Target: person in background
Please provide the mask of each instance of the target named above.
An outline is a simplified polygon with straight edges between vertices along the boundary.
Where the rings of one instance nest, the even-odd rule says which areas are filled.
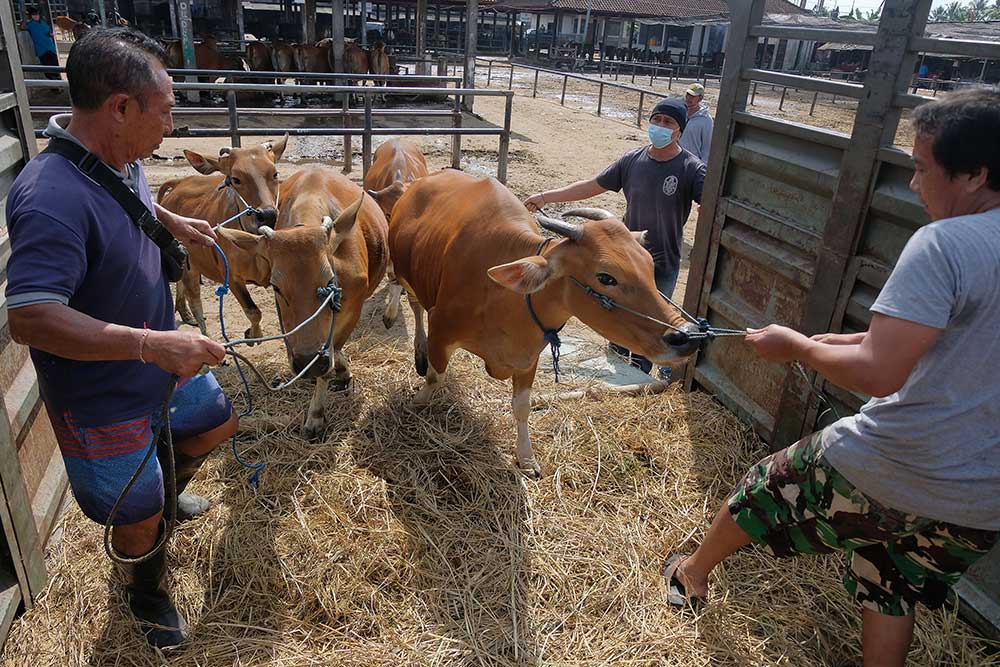
[[[678,278],[683,237],[683,227],[689,217],[693,202],[700,203],[705,177],[706,167],[698,158],[682,148],[680,143],[688,122],[687,107],[678,99],[670,98],[659,101],[652,110],[648,128],[649,144],[628,152],[594,178],[530,196],[523,202],[532,213],[549,204],[587,199],[607,191],[624,191],[627,206],[624,221],[631,231],[647,231],[647,248],[652,254],[656,286],[663,295],[672,297]],[[608,343],[611,351],[628,359],[632,365],[646,373],[652,372],[652,362],[614,343]],[[660,379],[670,380],[671,368],[660,368]]]
[[[692,83],[685,92],[685,103],[687,110],[687,126],[683,133],[680,142],[681,147],[694,155],[707,165],[709,158],[714,123],[709,111],[708,104],[703,101],[705,92],[704,85],[697,83]]]
[[[59,63],[56,46],[51,26],[41,20],[39,11],[37,7],[31,7],[26,11],[29,18],[25,25],[26,29],[31,37],[35,52],[41,65],[58,67]],[[53,80],[61,79],[60,73],[45,73],[46,78]]]
[[[860,333],[805,335],[777,324],[748,332],[747,342],[765,360],[780,363],[800,361],[846,390],[875,397],[854,414],[755,464],[719,511],[700,545],[692,555],[673,554],[663,567],[670,605],[705,602],[711,570],[739,549],[752,543],[766,546],[777,557],[845,552],[848,568],[842,581],[863,611],[862,651],[865,667],[902,667],[913,637],[916,605],[939,608],[963,573],[997,543],[1000,530],[1000,388],[995,375],[1000,362],[1000,177],[1000,88],[963,91],[922,105],[913,110],[915,171],[910,184],[933,221],[914,232],[874,304],[869,329]]]

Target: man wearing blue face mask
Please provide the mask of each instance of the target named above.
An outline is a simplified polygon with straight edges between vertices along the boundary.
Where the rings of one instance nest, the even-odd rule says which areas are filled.
[[[684,101],[679,99],[663,99],[651,111],[648,130],[650,144],[628,152],[592,179],[577,182],[565,187],[536,194],[525,200],[526,207],[533,212],[548,204],[583,200],[608,191],[624,191],[627,206],[624,221],[631,231],[647,231],[647,247],[653,256],[656,284],[663,295],[672,296],[679,272],[684,225],[689,216],[693,202],[700,202],[707,168],[699,159],[681,147],[679,141],[688,121],[688,113]],[[610,347],[615,352],[631,359],[632,365],[648,373],[652,368],[651,362],[638,355],[630,355],[628,350],[612,343]],[[669,378],[669,369],[661,369],[661,377]]]

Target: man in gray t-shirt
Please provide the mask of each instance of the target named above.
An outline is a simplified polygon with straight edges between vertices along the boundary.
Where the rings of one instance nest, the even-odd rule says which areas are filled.
[[[767,361],[801,361],[841,387],[874,397],[859,412],[757,463],[717,515],[700,548],[691,556],[673,555],[664,569],[672,603],[705,598],[709,571],[739,548],[752,542],[768,546],[777,557],[845,550],[850,564],[844,584],[863,609],[863,649],[865,664],[903,665],[912,636],[916,603],[939,607],[961,574],[996,543],[1000,530],[1000,386],[995,375],[1000,361],[1000,122],[1000,88],[963,91],[915,109],[914,175],[911,182],[933,222],[914,233],[874,305],[868,332],[807,336],[778,325],[748,332],[747,341]]]
[[[648,131],[651,144],[630,151],[610,165],[595,178],[578,182],[562,188],[542,192],[525,199],[525,205],[533,212],[548,204],[587,199],[607,191],[624,191],[627,207],[623,222],[631,231],[647,231],[646,245],[653,257],[655,278],[658,289],[666,296],[672,297],[678,276],[683,237],[683,227],[689,217],[693,202],[700,203],[707,168],[700,160],[680,146],[680,139],[688,121],[687,109],[683,101],[671,98],[660,101],[652,109]],[[647,373],[651,371],[652,363],[639,355],[631,355],[632,364]],[[629,350],[611,343],[612,351],[629,358]],[[669,368],[660,373],[663,379],[669,379]]]

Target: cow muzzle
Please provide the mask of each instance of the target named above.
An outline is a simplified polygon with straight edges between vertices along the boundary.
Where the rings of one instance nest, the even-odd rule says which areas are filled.
[[[265,208],[255,209],[254,214],[257,220],[259,226],[265,226],[270,227],[273,229],[277,220],[278,213],[276,208],[272,207]]]
[[[697,324],[691,323],[687,323],[682,326],[680,331],[675,331],[664,336],[664,340],[672,351],[680,358],[688,357],[696,352],[703,344],[706,339],[705,337],[692,337],[692,334],[698,334],[702,331]]]
[[[330,355],[328,350],[324,350],[314,355],[307,355],[297,354],[293,357],[292,364],[293,371],[297,375],[302,372],[308,366],[309,368],[304,377],[309,378],[318,378],[328,373],[330,369]],[[314,357],[316,362],[313,363]]]

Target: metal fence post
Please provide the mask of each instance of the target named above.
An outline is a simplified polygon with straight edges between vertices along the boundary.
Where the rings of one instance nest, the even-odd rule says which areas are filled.
[[[491,83],[492,73],[492,69],[493,61],[489,59],[488,63],[488,67],[487,80],[486,87],[489,87]]]
[[[604,90],[604,85],[602,81],[599,86],[599,95],[597,109],[597,115],[601,117],[602,111],[603,98]]]
[[[642,124],[641,124],[643,112],[644,100],[644,92],[640,92],[640,95],[638,108],[636,121],[637,127],[641,128]]]
[[[343,138],[343,151],[344,159],[343,174],[350,174],[352,170],[353,155],[352,138],[350,134],[345,134]],[[348,129],[351,125],[351,118],[349,114],[351,93],[344,93],[342,104],[342,126]]]
[[[787,91],[787,87],[783,87],[783,88],[779,103],[779,110],[783,110],[783,106],[785,99]]]
[[[818,97],[818,91],[815,91],[814,94],[810,109],[809,115],[812,116],[814,113]]]
[[[460,169],[461,165],[461,135],[457,134],[452,136],[452,168]],[[453,128],[462,128],[462,114],[460,96],[456,94],[452,118],[452,124]]]
[[[534,77],[534,83],[532,96],[533,98],[537,97],[538,82],[539,76],[540,71],[536,69]]]
[[[672,90],[672,86],[674,75],[674,69],[670,67],[669,71],[668,80],[668,90]]]
[[[508,95],[505,100],[504,123],[504,130],[500,137],[497,175],[497,179],[502,183],[506,184],[507,180],[508,155],[509,150],[513,95]]]
[[[632,63],[631,81],[634,85],[636,75],[637,65],[634,63]]]
[[[753,82],[751,97],[750,101],[750,105],[753,106],[755,105],[755,98],[757,90],[757,82]]]
[[[568,75],[564,75],[564,79],[562,88],[561,99],[560,103],[563,105],[565,104],[565,100],[566,90],[568,79]]]
[[[229,127],[232,147],[236,148],[241,146],[241,142],[239,133],[238,114],[237,108],[236,91],[231,90],[227,92],[228,117]]]
[[[508,90],[512,90],[512,87],[514,75],[514,64],[510,62],[510,74],[508,82]]]
[[[366,91],[364,94],[364,127],[362,155],[363,179],[371,165],[372,151],[372,103],[371,94]]]

